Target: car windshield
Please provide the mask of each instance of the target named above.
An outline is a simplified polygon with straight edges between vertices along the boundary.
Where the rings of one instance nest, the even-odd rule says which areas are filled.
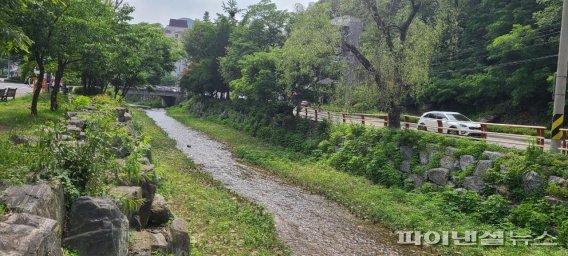
[[[461,114],[447,114],[447,115],[449,119],[449,120],[456,121],[460,121],[471,122],[471,120],[465,116]]]

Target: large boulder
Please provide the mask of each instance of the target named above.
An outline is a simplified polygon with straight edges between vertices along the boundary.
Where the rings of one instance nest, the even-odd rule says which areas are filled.
[[[449,176],[450,171],[448,169],[444,168],[435,168],[437,169],[432,169],[430,170],[426,173],[428,181],[441,186],[448,184]]]
[[[185,256],[190,255],[190,241],[187,224],[186,222],[176,217],[172,222],[167,228],[167,232],[169,236],[169,251],[177,256]]]
[[[462,171],[464,171],[471,165],[475,164],[476,162],[476,160],[474,156],[468,155],[463,155],[461,156],[460,157],[460,166]]]
[[[138,214],[140,207],[137,203],[131,204],[132,202],[139,201],[142,197],[142,188],[134,186],[119,186],[112,188],[109,192],[109,194],[118,200],[121,204],[121,208],[122,212],[126,215],[132,228],[139,230],[142,228],[139,218]],[[137,206],[135,209],[131,206]]]
[[[403,160],[412,160],[413,156],[413,151],[412,147],[406,146],[402,146],[401,145],[400,150]]]
[[[539,174],[533,171],[530,171],[523,176],[523,188],[526,194],[531,195],[539,192],[542,190],[543,182],[543,181]]]
[[[477,192],[481,192],[485,185],[485,183],[480,176],[470,176],[464,178],[464,188]]]
[[[412,174],[409,177],[410,180],[415,188],[421,188],[423,185],[425,181],[424,177],[422,175]]]
[[[455,157],[458,151],[458,149],[453,147],[446,147],[445,151],[445,155],[448,156]]]
[[[561,185],[566,185],[568,183],[567,180],[557,176],[550,176],[548,182],[548,184],[549,186],[554,184]]]
[[[419,157],[420,163],[421,165],[425,165],[429,163],[430,157],[429,153],[426,151],[420,151],[419,153]]]
[[[151,231],[131,232],[131,237],[130,246],[128,255],[135,256],[149,256],[161,252],[162,254],[166,254],[170,252],[168,247],[168,243],[165,236],[161,232],[157,231],[149,230]]]
[[[17,145],[32,145],[37,143],[41,140],[40,139],[38,136],[26,135],[13,135],[11,136],[10,137],[10,141],[13,143]]]
[[[169,222],[173,215],[169,208],[167,203],[163,196],[156,194],[153,201],[152,200],[151,208],[151,212],[148,224],[154,226],[160,226],[165,224]]]
[[[128,251],[128,235],[129,225],[127,217],[121,211],[118,205],[113,201],[109,199],[105,199],[88,197],[80,197],[72,206],[68,228],[68,236],[64,239],[64,243],[68,248],[78,251],[79,255],[84,256],[110,255],[115,256],[126,256]]]
[[[63,256],[63,250],[61,246],[61,238],[58,234],[58,224],[55,220],[25,213],[18,213],[7,216],[4,220],[0,222],[0,255],[29,256],[41,256],[45,255],[54,256]]]
[[[493,161],[494,161],[504,156],[502,153],[489,151],[486,151],[482,153],[482,158],[487,159]]]
[[[474,173],[474,176],[480,177],[484,177],[483,176],[487,171],[488,170],[493,167],[493,161],[489,160],[483,160],[479,161],[476,167],[476,169]]]
[[[456,169],[457,167],[456,161],[458,161],[452,156],[444,156],[440,161],[440,166],[443,168],[448,169],[452,171]]]
[[[399,170],[404,173],[410,173],[411,171],[411,162],[407,160],[401,162]]]
[[[55,231],[57,236],[61,237],[62,233],[62,224],[64,220],[65,212],[64,195],[62,185],[56,181],[52,183],[41,183],[33,185],[12,186],[7,188],[0,196],[0,201],[4,202],[6,205],[12,212],[25,213],[55,220],[56,222],[56,226]]]
[[[139,213],[140,222],[143,228],[147,226],[150,218],[152,205],[153,200],[156,193],[157,185],[157,181],[156,176],[154,170],[154,165],[145,165],[142,169],[141,173],[142,177],[140,184],[139,184],[142,189],[142,196],[145,200],[140,208]]]

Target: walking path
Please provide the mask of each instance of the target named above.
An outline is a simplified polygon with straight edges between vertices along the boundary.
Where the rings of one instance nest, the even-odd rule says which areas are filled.
[[[147,114],[172,138],[177,141],[177,147],[181,150],[206,172],[211,174],[214,178],[223,182],[229,189],[262,205],[274,216],[275,224],[279,237],[288,244],[295,255],[419,255],[425,253],[412,250],[418,248],[396,245],[397,239],[390,230],[380,226],[367,223],[359,219],[337,204],[317,195],[312,194],[273,177],[238,163],[225,145],[214,140],[205,135],[186,126],[170,117],[162,110],[146,110]]]

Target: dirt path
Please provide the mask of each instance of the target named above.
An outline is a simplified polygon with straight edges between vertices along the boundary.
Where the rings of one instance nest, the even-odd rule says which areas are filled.
[[[264,206],[273,214],[277,231],[280,238],[288,244],[295,255],[416,255],[421,253],[412,250],[408,247],[397,245],[391,231],[376,225],[372,225],[365,223],[354,216],[342,207],[320,196],[311,194],[297,187],[291,186],[275,178],[256,171],[240,164],[233,158],[230,151],[223,144],[213,140],[201,133],[191,129],[170,117],[162,110],[147,110],[146,113],[172,138],[177,141],[177,147],[181,150],[205,171],[209,173],[216,179],[221,181],[232,191],[249,198]]]

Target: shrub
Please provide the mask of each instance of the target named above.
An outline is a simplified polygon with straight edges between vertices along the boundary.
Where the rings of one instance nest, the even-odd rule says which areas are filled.
[[[560,226],[558,229],[558,240],[559,244],[565,247],[568,247],[568,220],[565,220]]]
[[[535,234],[541,234],[548,229],[549,225],[550,217],[544,210],[546,207],[544,202],[537,203],[529,202],[525,202],[510,210],[511,214],[509,217],[510,221],[517,226],[527,228],[531,230]]]
[[[504,198],[500,195],[490,195],[487,199],[480,204],[477,210],[477,212],[482,220],[487,223],[494,224],[498,224],[504,221],[509,214],[510,206],[510,202]]]
[[[82,86],[76,86],[72,88],[74,89],[73,90],[72,92],[77,95],[84,95],[84,87]]]
[[[563,199],[568,199],[568,188],[562,186],[558,184],[551,184],[546,190],[546,194],[551,196]]]
[[[71,109],[76,110],[78,110],[83,109],[92,104],[92,102],[91,98],[84,96],[77,96],[71,103]]]

